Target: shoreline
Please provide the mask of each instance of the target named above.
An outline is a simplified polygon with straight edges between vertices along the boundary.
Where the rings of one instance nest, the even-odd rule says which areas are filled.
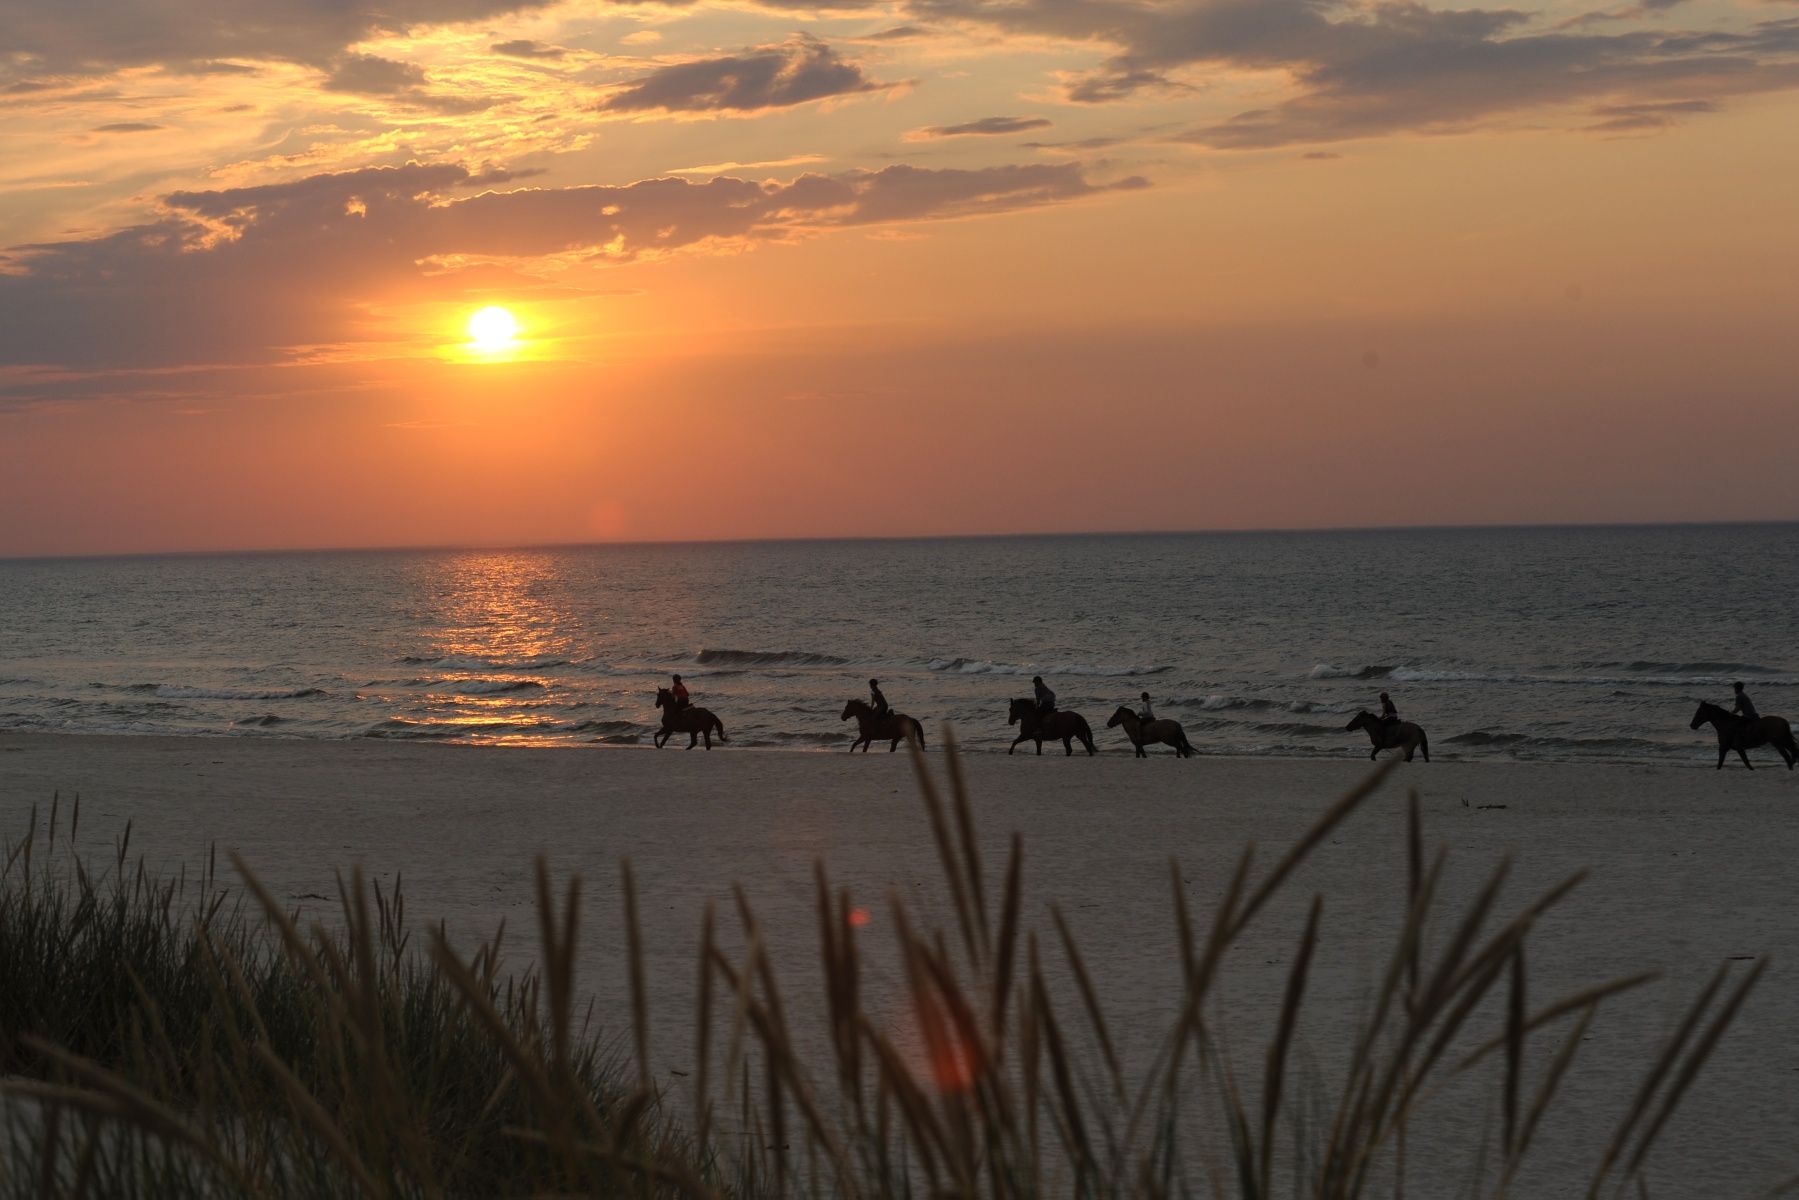
[[[391,737],[365,734],[328,737],[250,730],[171,733],[128,733],[109,731],[0,729],[0,744],[38,739],[130,743],[172,743],[352,746],[358,745],[472,750],[588,752],[657,750],[650,740],[651,729],[634,742],[607,737],[587,741],[557,740],[480,741],[430,737]],[[1453,749],[1435,748],[1431,763],[1419,758],[1414,767],[1449,766],[1563,768],[1597,770],[1642,768],[1715,771],[1715,747],[1695,735],[1693,760],[1587,757],[1583,758],[1464,756]],[[1234,763],[1331,764],[1353,763],[1370,770],[1376,764],[1352,744],[1341,754],[1237,753],[1194,745],[1195,759]],[[753,744],[737,741],[714,745],[710,753],[818,757],[847,754],[847,731],[836,744],[811,746]],[[1077,743],[1074,755],[1065,757],[1059,743],[1046,740],[1041,757],[1031,745],[1021,745],[1013,755],[991,745],[958,745],[962,755],[974,758],[1089,758]],[[1106,741],[1105,730],[1095,730],[1098,760],[1135,758],[1128,743]],[[1766,745],[1751,753],[1762,755],[1752,773],[1788,772],[1775,751]],[[927,725],[927,759],[939,761],[943,748],[941,728]],[[909,759],[904,748],[891,753],[879,742],[866,755]],[[1176,757],[1166,746],[1149,747],[1150,758]],[[1745,770],[1733,754],[1723,772]],[[685,752],[688,747],[671,740],[664,753]],[[708,753],[703,743],[693,748],[695,754]],[[1392,755],[1383,752],[1380,763]]]

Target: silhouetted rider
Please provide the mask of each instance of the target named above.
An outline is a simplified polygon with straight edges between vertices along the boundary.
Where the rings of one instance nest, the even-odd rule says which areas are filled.
[[[1745,692],[1743,683],[1739,681],[1734,684],[1735,703],[1732,710],[1748,721],[1755,721],[1759,719],[1759,714],[1754,704]]]
[[[1390,728],[1398,723],[1400,718],[1395,705],[1386,691],[1380,692],[1381,712],[1380,716],[1383,727]]]
[[[1153,722],[1155,718],[1149,694],[1145,691],[1141,693],[1138,714],[1141,720],[1145,723]]]
[[[878,684],[878,680],[870,678],[869,682],[870,700],[876,719],[883,718],[890,712],[888,703]]]
[[[689,693],[679,673],[672,676],[673,684],[670,690],[677,711],[687,708],[691,703]]]
[[[1044,682],[1041,676],[1034,676],[1033,680],[1035,700],[1037,713],[1040,718],[1046,717],[1054,712],[1056,707],[1056,699],[1055,694]]]

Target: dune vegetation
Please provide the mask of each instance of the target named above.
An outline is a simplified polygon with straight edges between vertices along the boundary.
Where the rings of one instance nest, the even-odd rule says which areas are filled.
[[[1486,1080],[1496,1116],[1490,1138],[1467,1147],[1468,1194],[1505,1195],[1580,1065],[1581,1034],[1609,1000],[1652,979],[1646,972],[1540,999],[1528,985],[1533,930],[1579,877],[1513,906],[1503,902],[1503,861],[1464,905],[1444,902],[1445,856],[1428,853],[1416,795],[1397,857],[1408,883],[1376,989],[1358,1014],[1332,1014],[1347,1040],[1325,1075],[1298,1067],[1322,898],[1314,898],[1281,988],[1265,997],[1271,1031],[1265,1045],[1226,1045],[1211,1014],[1234,951],[1256,936],[1258,918],[1338,825],[1386,784],[1390,763],[1326,808],[1303,837],[1266,865],[1247,847],[1221,894],[1195,906],[1175,870],[1169,918],[1177,935],[1175,1015],[1146,1066],[1126,1072],[1113,1025],[1067,921],[1053,903],[1040,923],[1026,912],[1021,837],[1001,862],[984,862],[952,740],[940,780],[917,758],[925,824],[941,858],[942,929],[894,900],[895,945],[866,946],[858,911],[817,865],[817,951],[826,1037],[796,1037],[764,932],[742,892],[730,925],[708,907],[696,966],[695,1057],[679,1096],[652,1082],[642,939],[629,863],[622,868],[632,1011],[595,1015],[575,974],[582,908],[580,880],[558,884],[538,861],[535,966],[505,969],[499,936],[461,951],[444,930],[411,928],[402,891],[345,875],[330,920],[304,923],[240,862],[160,874],[131,854],[129,825],[104,861],[75,851],[80,807],[54,802],[0,851],[0,1196],[224,1196],[823,1195],[1348,1197],[1404,1194],[1406,1133],[1450,1079]],[[1632,1195],[1653,1176],[1651,1152],[1763,969],[1760,962],[1732,977],[1722,964],[1644,1060],[1583,1169],[1559,1194]],[[889,953],[913,1017],[903,1034],[870,1010],[865,963]]]

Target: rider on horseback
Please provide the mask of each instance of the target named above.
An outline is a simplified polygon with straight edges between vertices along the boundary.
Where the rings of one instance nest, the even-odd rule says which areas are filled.
[[[890,711],[888,703],[878,684],[878,680],[870,678],[869,682],[871,705],[874,710],[874,714],[877,720],[885,717]]]
[[[690,695],[679,674],[673,674],[673,685],[670,690],[675,703],[676,712],[688,708],[691,704]]]
[[[1751,722],[1759,720],[1759,714],[1755,706],[1746,693],[1742,682],[1738,681],[1734,685],[1735,702],[1732,711],[1746,720]]]
[[[1139,718],[1145,723],[1156,720],[1149,694],[1145,691],[1141,693],[1138,711]]]
[[[1044,682],[1041,676],[1033,676],[1033,682],[1037,714],[1040,720],[1046,718],[1056,711],[1056,699],[1055,694]]]
[[[1381,710],[1380,718],[1384,728],[1390,728],[1399,723],[1400,718],[1395,705],[1386,691],[1380,692]]]

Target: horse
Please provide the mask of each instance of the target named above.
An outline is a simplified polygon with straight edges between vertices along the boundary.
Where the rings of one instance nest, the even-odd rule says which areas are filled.
[[[1190,757],[1196,754],[1179,722],[1166,718],[1144,723],[1137,712],[1127,706],[1119,706],[1107,723],[1108,728],[1123,726],[1125,734],[1135,748],[1135,757],[1148,758],[1144,748],[1146,744],[1167,744],[1174,748],[1178,757]]]
[[[1799,748],[1788,720],[1777,716],[1766,716],[1753,720],[1730,713],[1720,706],[1701,701],[1690,724],[1690,729],[1697,730],[1704,723],[1713,723],[1718,739],[1718,769],[1722,769],[1729,751],[1735,750],[1747,768],[1754,769],[1746,753],[1748,749],[1772,744],[1792,771],[1799,760]]]
[[[1072,740],[1078,738],[1092,757],[1096,752],[1089,724],[1080,714],[1069,711],[1054,711],[1045,719],[1040,717],[1034,699],[1013,699],[1010,704],[1008,724],[1019,724],[1020,732],[1007,753],[1012,754],[1017,744],[1029,740],[1035,740],[1038,755],[1042,754],[1044,740],[1062,740],[1066,756],[1072,756]]]
[[[1405,721],[1389,722],[1367,711],[1362,711],[1345,726],[1348,731],[1362,729],[1367,731],[1373,745],[1369,759],[1374,760],[1380,751],[1386,749],[1403,749],[1405,761],[1412,762],[1415,750],[1422,751],[1426,764],[1430,761],[1428,739],[1423,729],[1414,723]]]
[[[721,742],[728,743],[722,721],[708,709],[701,707],[678,708],[670,688],[659,688],[655,703],[662,712],[662,725],[654,739],[659,750],[674,733],[687,732],[690,736],[688,749],[692,749],[703,735],[707,751],[712,748],[712,734],[715,729]]]
[[[851,744],[850,751],[854,753],[859,745],[866,754],[872,740],[890,740],[890,752],[896,751],[899,741],[908,737],[914,739],[919,749],[924,749],[925,742],[922,724],[918,720],[892,710],[878,717],[872,705],[860,699],[850,699],[840,716],[840,720],[857,719],[859,735]]]

